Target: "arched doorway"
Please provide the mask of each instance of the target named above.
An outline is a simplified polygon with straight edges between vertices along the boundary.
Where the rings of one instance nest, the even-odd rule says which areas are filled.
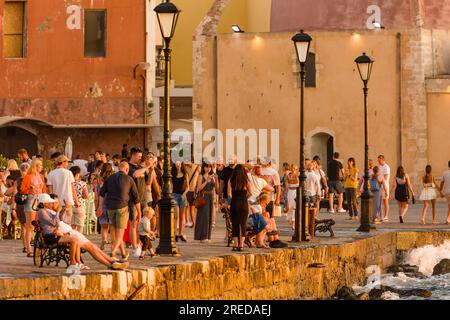
[[[323,170],[326,172],[328,171],[328,164],[332,159],[334,151],[334,140],[333,136],[323,132],[315,134],[311,137],[310,143],[311,141],[311,158],[317,155],[320,157]]]
[[[37,136],[30,132],[19,127],[13,126],[6,126],[0,128],[0,153],[6,157],[14,159],[17,157],[17,151],[22,148],[25,148],[28,152],[30,156],[38,154],[38,145]]]

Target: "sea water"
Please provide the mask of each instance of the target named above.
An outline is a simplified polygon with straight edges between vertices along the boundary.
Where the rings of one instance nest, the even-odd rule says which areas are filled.
[[[354,290],[358,294],[362,292],[368,292],[372,289],[380,285],[389,286],[398,289],[424,289],[432,291],[432,296],[426,299],[439,300],[450,300],[450,273],[437,276],[432,275],[434,266],[439,263],[442,259],[450,259],[450,241],[448,240],[439,246],[434,246],[430,245],[410,250],[406,255],[402,263],[407,264],[414,265],[419,267],[419,272],[423,273],[426,277],[422,279],[407,276],[403,273],[391,274],[383,274],[370,283],[365,286],[354,286]],[[396,293],[390,292],[384,292],[381,298],[385,300],[422,300],[426,298],[413,296],[407,297],[400,297]]]

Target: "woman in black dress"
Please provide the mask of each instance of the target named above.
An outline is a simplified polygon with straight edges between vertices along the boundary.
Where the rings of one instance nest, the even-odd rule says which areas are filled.
[[[231,198],[231,203],[230,212],[232,227],[233,247],[232,251],[243,251],[243,246],[245,235],[247,218],[249,213],[248,202],[247,200],[248,196],[251,192],[251,185],[245,170],[244,166],[239,164],[235,168],[231,177],[228,183],[228,197]]]
[[[397,170],[395,181],[395,198],[398,202],[399,217],[400,223],[404,223],[403,219],[406,214],[409,205],[408,202],[410,194],[414,196],[414,193],[410,181],[409,176],[405,172],[404,168],[400,165]]]
[[[217,186],[216,177],[212,173],[212,169],[211,164],[207,163],[203,163],[202,167],[201,174],[198,178],[197,187],[197,193],[201,193],[206,201],[205,205],[197,208],[197,212],[195,224],[194,240],[199,240],[202,242],[211,243],[212,223],[212,211],[214,207],[214,194],[216,190],[216,184]]]

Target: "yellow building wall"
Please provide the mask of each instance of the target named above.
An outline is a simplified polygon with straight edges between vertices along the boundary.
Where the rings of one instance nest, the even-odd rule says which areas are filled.
[[[270,32],[270,24],[271,10],[272,0],[248,0],[248,8],[250,9],[248,15],[248,32]]]
[[[369,85],[369,124],[370,158],[376,159],[378,154],[384,154],[393,172],[399,164],[399,108],[398,104],[399,92],[399,75],[396,68],[396,52],[397,44],[394,32],[353,34],[349,32],[313,32],[311,50],[316,53],[317,88],[306,88],[305,105],[305,115],[306,135],[322,132],[334,134],[335,151],[340,151],[342,160],[355,156],[358,168],[363,169],[364,143],[364,118],[362,82],[353,60],[364,51],[375,59],[372,76]],[[299,163],[299,89],[297,84],[299,76],[296,65],[295,52],[290,33],[265,33],[259,34],[220,35],[218,46],[218,126],[224,133],[226,129],[236,129],[263,128],[280,130],[280,162]],[[312,146],[307,146],[306,151],[309,157],[314,156]]]
[[[192,38],[195,30],[207,13],[214,1],[212,0],[174,0],[173,2],[182,10],[172,44],[172,78],[177,86],[188,86],[192,85]],[[218,28],[218,33],[231,33],[231,24],[238,24],[243,30],[251,32],[270,30],[270,14],[271,0],[231,0],[229,5],[225,9]],[[248,10],[251,5],[252,10]]]
[[[432,167],[433,173],[436,177],[440,177],[444,171],[448,169],[447,164],[450,159],[450,134],[448,133],[450,128],[450,93],[431,93],[427,95],[428,109],[428,147],[429,145],[428,155],[429,163]]]

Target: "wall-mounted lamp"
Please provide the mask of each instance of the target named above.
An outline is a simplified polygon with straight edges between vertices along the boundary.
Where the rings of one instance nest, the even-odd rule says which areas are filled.
[[[385,27],[381,25],[381,22],[379,21],[375,21],[375,19],[372,23],[373,27],[376,29],[385,29]]]
[[[244,30],[241,29],[239,25],[232,25],[232,30],[236,33],[244,33]]]

